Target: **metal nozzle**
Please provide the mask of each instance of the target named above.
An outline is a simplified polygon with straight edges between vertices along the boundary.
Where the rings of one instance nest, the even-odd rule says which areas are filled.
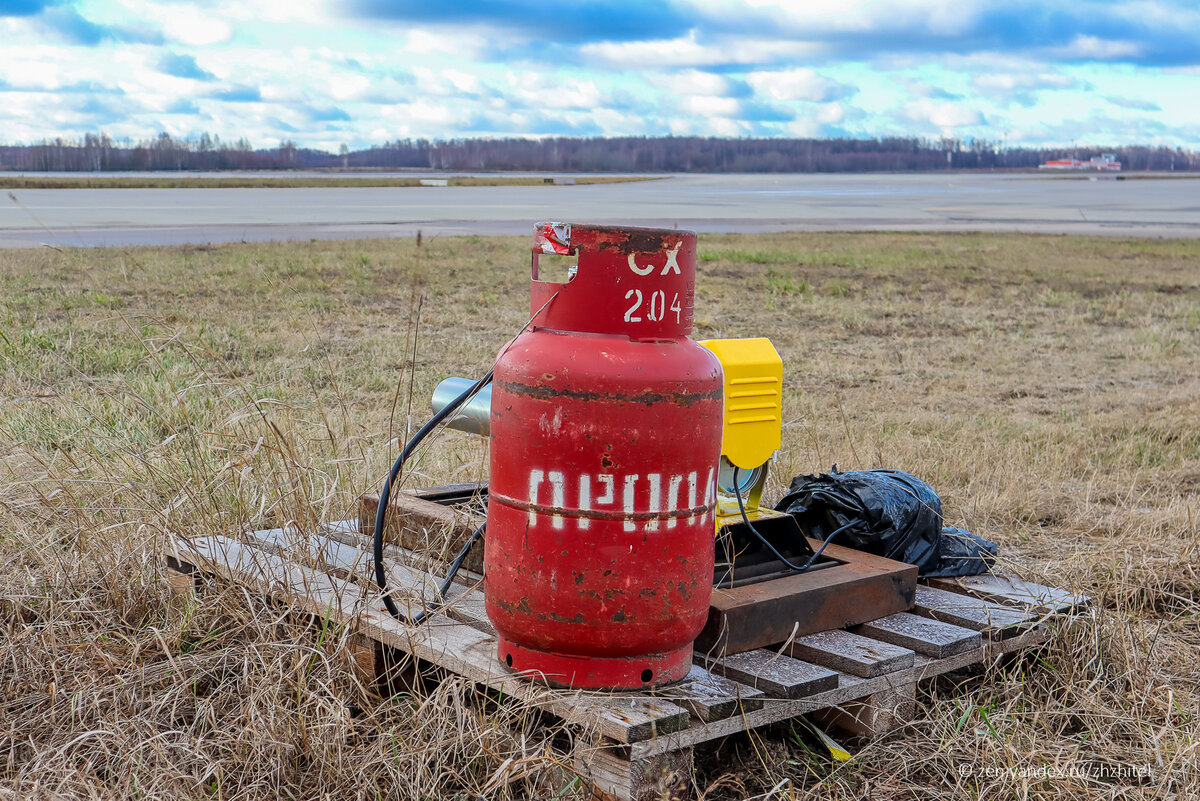
[[[490,432],[491,394],[492,388],[490,384],[483,388],[451,417],[446,421],[446,425],[454,429],[487,437]],[[464,392],[476,384],[475,380],[457,377],[451,377],[440,382],[433,392],[432,403],[434,413],[439,412]]]

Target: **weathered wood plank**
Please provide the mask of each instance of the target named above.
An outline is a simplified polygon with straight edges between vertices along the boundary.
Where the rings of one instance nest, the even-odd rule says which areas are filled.
[[[989,639],[1005,639],[1034,624],[1038,619],[1038,614],[1018,610],[983,600],[926,586],[918,586],[916,592],[916,604],[913,609],[914,613],[958,626],[982,631]]]
[[[193,573],[180,571],[169,567],[166,571],[166,576],[171,593],[175,596],[185,596],[192,595],[196,592],[197,586],[197,578]]]
[[[808,662],[861,677],[869,678],[913,666],[915,655],[913,651],[890,643],[872,639],[842,630],[834,630],[797,637],[788,648],[790,655]]]
[[[953,578],[933,578],[928,580],[929,585],[946,591],[967,594],[987,600],[1019,608],[1026,608],[1045,614],[1064,614],[1090,605],[1091,599],[1086,596],[1020,579],[993,574],[983,574],[976,576]]]
[[[979,632],[910,613],[898,613],[854,627],[851,631],[857,634],[910,649],[918,653],[939,658],[949,656],[982,646],[982,636]]]
[[[581,691],[559,690],[543,690],[561,698],[562,708],[567,710],[566,715],[547,702],[542,707],[569,721],[587,726],[595,726],[601,735],[626,743],[639,741],[683,730],[690,724],[690,714],[688,710],[665,698],[638,695],[586,694]],[[498,664],[493,646],[491,657]],[[515,680],[529,682],[526,678]]]
[[[831,670],[764,649],[758,649],[721,658],[710,658],[697,652],[697,662],[714,674],[730,678],[775,697],[784,698],[799,698],[836,687],[839,675]]]
[[[361,546],[352,538],[349,545],[340,538],[334,539],[334,529],[327,527],[322,534],[304,534],[295,530],[273,529],[248,532],[246,536],[260,547],[287,558],[298,557],[320,569],[350,578],[373,590],[375,586],[373,555],[365,546]],[[397,557],[407,559],[409,554],[396,546],[388,546],[385,551],[385,565],[393,598],[400,607],[402,599],[407,604],[411,614],[417,613],[438,601],[438,588],[442,579],[397,562]],[[447,603],[442,610],[449,616],[485,632],[494,633],[494,628],[485,616],[483,594],[474,588],[453,584],[447,593]]]
[[[632,761],[611,748],[590,748],[577,746],[574,755],[574,765],[579,774],[591,782],[598,798],[613,801],[684,801],[691,798],[691,783],[694,764],[692,748],[687,747]]]
[[[478,509],[438,502],[448,494],[455,495],[458,487],[486,490],[485,484],[396,491],[391,495],[385,534],[386,541],[428,555],[434,562],[450,562],[475,529],[485,521]],[[378,495],[367,494],[360,497],[359,531],[368,537],[373,536],[375,519],[378,508]],[[482,551],[470,553],[464,562],[468,568],[477,572],[482,572]]]
[[[814,717],[820,725],[834,728],[858,737],[872,738],[881,736],[912,721],[915,715],[915,704],[916,682],[909,683],[875,693],[868,696],[814,712]]]
[[[660,694],[689,710],[699,720],[709,722],[729,717],[740,712],[761,708],[764,695],[763,691],[711,673],[698,665],[693,665],[683,683],[669,687]]]

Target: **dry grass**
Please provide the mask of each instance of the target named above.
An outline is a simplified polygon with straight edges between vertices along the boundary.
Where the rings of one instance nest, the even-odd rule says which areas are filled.
[[[69,189],[258,188],[419,187],[423,178],[439,178],[443,176],[406,175],[362,177],[331,175],[298,177],[282,172],[276,175],[235,175],[215,177],[185,173],[170,177],[133,173],[117,176],[90,176],[87,172],[69,176],[7,175],[0,173],[0,189]],[[505,186],[544,185],[551,177],[530,176],[525,177],[457,175],[448,177],[450,186]],[[596,175],[576,177],[579,185],[655,180],[647,176]]]
[[[377,482],[405,433],[427,416],[429,391],[445,375],[478,375],[528,313],[525,239],[452,238],[416,243],[396,240],[198,248],[0,252],[0,788],[0,796],[128,798],[539,798],[563,751],[554,731],[451,680],[424,696],[381,697],[360,683],[342,647],[344,630],[312,631],[280,609],[228,587],[190,604],[172,600],[160,580],[162,530],[198,536],[352,516],[357,495]],[[1200,794],[1200,580],[1196,569],[1200,522],[1200,242],[1051,237],[915,234],[800,234],[763,237],[703,236],[697,303],[698,336],[770,336],[785,359],[788,422],[773,494],[795,473],[877,466],[901,467],[929,481],[944,497],[948,521],[996,538],[1014,569],[1036,580],[1081,590],[1097,598],[1097,616],[1074,622],[1036,656],[941,680],[922,694],[915,724],[876,744],[860,744],[855,763],[835,768],[789,725],[729,740],[699,757],[698,789],[712,799],[751,796],[842,798],[1192,798]],[[407,480],[416,483],[476,480],[487,467],[483,442],[451,431],[423,453]],[[1101,764],[1147,775],[1105,775]]]

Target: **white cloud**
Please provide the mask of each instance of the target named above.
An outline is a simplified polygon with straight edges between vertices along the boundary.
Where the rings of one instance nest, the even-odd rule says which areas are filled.
[[[815,110],[799,114],[796,118],[786,123],[782,132],[789,136],[804,138],[816,138],[828,135],[827,126],[833,126],[838,125],[846,119],[846,111],[842,104],[834,102],[816,106]]]
[[[711,96],[685,96],[680,98],[677,107],[686,114],[694,115],[707,118],[728,117],[736,116],[740,110],[740,103],[734,98]]]
[[[678,72],[662,73],[664,72],[651,73],[645,76],[646,82],[655,87],[676,95],[697,95],[724,96],[733,93],[735,85],[728,77],[694,69],[686,69]]]
[[[457,58],[473,61],[485,58],[492,45],[491,41],[478,34],[460,31],[450,34],[418,29],[410,30],[403,45],[404,52],[410,56],[423,55],[451,56]]]
[[[529,71],[510,71],[505,74],[504,91],[489,99],[488,106],[496,111],[516,107],[557,110],[597,110],[612,101],[592,80],[579,80],[548,73]]]
[[[1010,73],[990,73],[973,76],[970,83],[977,88],[1007,91],[1037,89],[1066,89],[1073,88],[1079,85],[1079,81],[1072,77],[1060,73],[1040,72],[1018,74]]]
[[[841,123],[845,118],[845,111],[843,107],[840,103],[831,103],[822,105],[818,108],[816,118],[822,124],[829,125]]]
[[[701,68],[722,65],[754,65],[786,59],[803,60],[814,59],[828,51],[828,46],[819,43],[761,38],[736,38],[724,37],[700,44],[693,34],[682,38],[660,41],[590,43],[579,49],[586,59],[618,69],[655,69],[689,67]]]
[[[646,131],[645,125],[647,121],[644,117],[613,108],[602,108],[597,110],[591,115],[593,121],[605,134],[614,136],[625,135],[632,131]]]
[[[959,33],[975,21],[985,4],[976,0],[727,0],[723,2],[705,4],[705,8],[734,17],[748,6],[765,15],[785,30],[799,28],[810,31],[860,31],[877,29],[884,22],[903,18],[937,34],[950,34]]]
[[[903,111],[905,118],[916,123],[928,123],[939,129],[945,130],[982,124],[985,118],[979,111],[963,104],[952,102],[936,102],[926,98],[922,98],[905,104]]]
[[[224,20],[216,18],[209,13],[191,6],[166,6],[158,18],[168,38],[188,46],[205,46],[222,43],[231,39],[233,35],[233,27]]]
[[[326,95],[336,101],[358,100],[373,88],[371,80],[365,76],[349,73],[342,73],[335,75],[331,75],[325,82]]]
[[[221,14],[232,20],[247,23],[261,22],[322,24],[334,21],[335,8],[326,0],[255,0],[251,2],[230,2],[226,1],[219,6]]]
[[[381,108],[379,113],[386,119],[401,122],[406,128],[419,131],[423,126],[427,131],[431,126],[444,129],[465,123],[466,118],[450,106],[437,104],[424,100],[419,100],[415,102],[398,104]]]
[[[695,117],[683,117],[672,115],[665,122],[667,130],[658,133],[669,133],[676,136],[716,136],[735,137],[744,136],[750,133],[750,126],[743,121],[724,117],[711,117],[699,119]]]
[[[1046,48],[1046,56],[1055,59],[1085,59],[1114,60],[1134,58],[1141,55],[1142,49],[1135,41],[1109,40],[1086,35],[1077,35],[1067,46]]]
[[[818,102],[830,100],[841,95],[845,89],[843,85],[822,76],[810,69],[803,68],[770,72],[762,71],[747,74],[747,82],[757,91],[766,93],[777,100],[784,101],[800,100]]]

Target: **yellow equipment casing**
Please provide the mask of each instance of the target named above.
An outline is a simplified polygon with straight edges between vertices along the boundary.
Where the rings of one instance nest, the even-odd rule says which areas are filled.
[[[699,342],[717,356],[724,370],[724,416],[722,438],[722,458],[718,476],[718,525],[722,523],[720,518],[738,515],[737,494],[741,494],[748,515],[756,516],[767,474],[767,465],[781,446],[782,406],[782,359],[767,338],[709,340]],[[735,465],[738,469],[738,486],[734,486],[732,473]]]
[[[782,391],[782,360],[769,339],[763,338],[703,340],[701,345],[713,352],[721,362],[725,378],[724,390],[725,404],[722,452],[734,466],[747,470],[754,469],[768,461],[781,445]]]

